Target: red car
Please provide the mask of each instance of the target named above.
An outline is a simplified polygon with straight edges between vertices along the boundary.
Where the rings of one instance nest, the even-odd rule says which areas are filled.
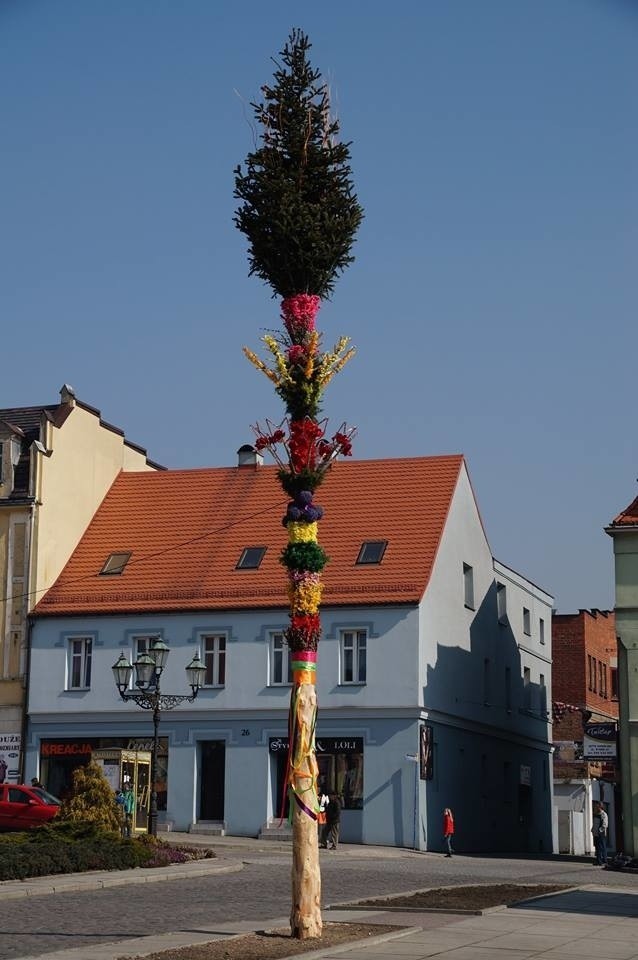
[[[0,785],[0,830],[15,829],[28,829],[46,823],[57,815],[61,802],[41,787],[5,783]]]

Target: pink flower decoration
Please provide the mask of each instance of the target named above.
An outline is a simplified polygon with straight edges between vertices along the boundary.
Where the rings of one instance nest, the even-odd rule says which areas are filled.
[[[312,294],[297,294],[282,300],[282,318],[289,336],[295,342],[305,337],[314,330],[316,317],[320,304],[320,297]]]

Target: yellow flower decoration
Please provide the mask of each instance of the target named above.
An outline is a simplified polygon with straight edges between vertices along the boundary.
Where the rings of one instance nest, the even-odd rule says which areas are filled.
[[[317,542],[317,523],[295,522],[289,522],[287,526],[289,543],[296,543]]]
[[[303,582],[288,588],[288,595],[291,606],[291,610],[292,614],[314,614],[318,611],[321,601],[323,587],[323,583],[305,583]]]

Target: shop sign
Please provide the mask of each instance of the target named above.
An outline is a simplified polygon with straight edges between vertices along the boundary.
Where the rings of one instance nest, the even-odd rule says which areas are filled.
[[[41,757],[88,756],[92,755],[92,744],[85,742],[63,742],[43,741],[41,744]]]
[[[329,754],[346,753],[344,754],[363,753],[363,738],[354,737],[356,738],[316,738],[316,754],[324,753]],[[272,753],[288,753],[289,747],[289,737],[269,738],[269,751]]]
[[[19,779],[21,745],[21,734],[11,733],[0,733],[0,783],[14,781]]]
[[[419,730],[419,775],[421,780],[431,780],[433,777],[433,728],[426,724],[421,724]]]
[[[617,756],[617,727],[615,723],[589,723],[584,725],[583,758],[591,760],[615,760]]]

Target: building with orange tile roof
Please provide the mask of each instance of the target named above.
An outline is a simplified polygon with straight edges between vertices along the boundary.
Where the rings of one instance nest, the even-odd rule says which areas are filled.
[[[4,751],[9,760],[8,779],[18,780],[22,772],[20,745],[23,731],[25,675],[27,656],[27,615],[39,598],[58,576],[115,477],[121,470],[154,471],[159,467],[147,459],[146,451],[126,439],[122,430],[104,421],[99,411],[78,399],[72,388],[65,384],[61,389],[59,402],[38,406],[0,408],[0,622],[0,754]]]
[[[317,686],[319,705],[317,752],[323,786],[341,795],[343,840],[439,850],[442,807],[455,808],[459,849],[551,851],[551,762],[546,691],[551,685],[551,596],[492,557],[462,456],[441,456],[337,462],[315,497],[325,511],[321,543],[331,560],[325,569]],[[148,714],[119,700],[110,669],[122,649],[131,661],[158,635],[172,647],[161,690],[186,694],[184,667],[199,652],[206,667],[206,681],[196,700],[162,716],[161,728],[161,821],[177,829],[220,830],[250,836],[278,830],[286,755],[290,666],[283,636],[288,622],[286,579],[279,557],[286,538],[281,523],[286,507],[273,467],[263,466],[252,448],[243,447],[237,467],[119,474],[57,581],[36,606],[33,625],[29,701],[29,775],[38,774],[52,792],[63,790],[73,766],[98,750],[147,748],[152,733]]]

